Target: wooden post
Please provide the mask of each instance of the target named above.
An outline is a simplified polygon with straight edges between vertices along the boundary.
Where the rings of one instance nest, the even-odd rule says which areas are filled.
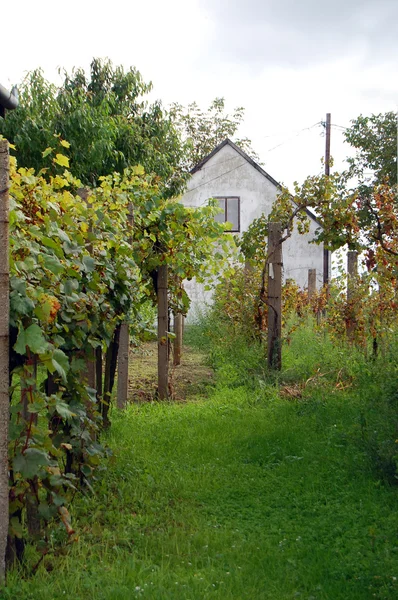
[[[87,360],[87,379],[88,387],[92,388],[96,391],[96,373],[95,354],[93,349],[93,356]]]
[[[347,256],[347,301],[350,305],[354,296],[355,288],[355,284],[358,273],[358,251],[348,251]],[[350,318],[347,322],[347,337],[352,341],[355,332],[356,326],[356,322],[355,307],[353,304],[350,308]]]
[[[117,407],[122,410],[126,407],[128,395],[128,382],[129,360],[129,325],[126,321],[121,324],[119,344],[118,365],[118,377],[117,400]]]
[[[9,397],[9,155],[8,142],[0,139],[0,588],[5,583],[5,556],[7,541],[9,514],[8,468],[8,435],[10,402]]]
[[[117,408],[123,409],[127,406],[128,394],[129,366],[129,352],[130,348],[129,331],[129,325],[128,321],[124,321],[121,326],[119,344],[118,367]],[[128,218],[127,216],[128,227],[130,228],[129,243],[132,244],[132,234],[131,230],[133,226],[133,208],[132,203],[129,203],[128,208]]]
[[[282,236],[281,227],[281,223],[269,223],[268,246],[268,367],[271,369],[280,370],[282,362],[281,359],[281,328],[282,306],[282,246],[281,242]]]
[[[102,414],[102,424],[105,430],[110,427],[111,423],[109,419],[109,413],[112,397],[112,393],[114,385],[117,367],[117,359],[119,348],[119,344],[121,324],[117,324],[115,328],[112,339],[106,351],[105,358],[104,387],[103,386]]]
[[[316,269],[309,269],[308,272],[308,298],[311,299],[316,293]]]
[[[175,367],[181,364],[182,341],[183,339],[183,316],[180,312],[174,315],[174,332],[175,336],[174,341],[173,364]]]
[[[159,399],[163,400],[168,398],[168,274],[167,265],[163,265],[158,268],[157,286],[158,306],[158,391]]]
[[[347,256],[347,300],[350,301],[354,294],[355,284],[355,280],[358,274],[358,251],[348,251]]]

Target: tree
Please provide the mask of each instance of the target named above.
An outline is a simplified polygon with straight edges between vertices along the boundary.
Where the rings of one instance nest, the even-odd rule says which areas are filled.
[[[184,141],[184,161],[183,168],[189,171],[218,145],[228,137],[255,160],[260,160],[252,148],[251,141],[247,138],[236,138],[237,132],[244,118],[245,109],[241,107],[236,107],[231,115],[225,113],[225,98],[215,98],[211,103],[208,109],[204,111],[194,102],[185,107],[177,103],[172,105],[170,113]]]
[[[56,148],[60,140],[67,140],[70,144],[69,150],[61,149],[69,157],[71,172],[85,184],[96,187],[100,177],[115,172],[121,172],[129,166],[141,164],[148,173],[154,173],[169,196],[179,193],[183,187],[185,178],[181,170],[177,168],[181,161],[181,145],[179,135],[171,118],[166,114],[160,102],[149,104],[144,98],[152,89],[152,83],[145,83],[139,71],[131,67],[126,73],[122,66],[114,67],[110,61],[97,59],[92,61],[88,78],[82,69],[74,69],[71,74],[64,72],[64,80],[60,89],[46,81],[41,70],[32,71],[20,85],[20,108],[8,115],[6,120],[0,118],[0,133],[17,146],[18,165],[38,169],[50,167],[44,148]]]
[[[392,186],[397,184],[397,115],[393,112],[388,112],[383,114],[373,115],[369,117],[360,116],[352,121],[352,126],[345,131],[346,140],[356,151],[355,157],[347,159],[349,166],[349,175],[358,178],[362,191],[369,190],[372,185],[386,184]]]
[[[352,191],[357,195],[355,206],[359,229],[368,246],[368,251],[372,254],[379,246],[383,253],[391,256],[396,255],[396,236],[398,217],[396,198],[397,176],[397,115],[393,111],[364,118],[362,114],[356,119],[352,121],[352,126],[344,132],[346,140],[356,151],[356,156],[348,159],[349,169],[345,175],[348,187],[353,176],[356,180]]]
[[[30,72],[19,86],[19,107],[4,119],[0,118],[0,133],[16,146],[19,166],[38,170],[45,168],[52,172],[53,164],[48,161],[46,149],[55,149],[68,156],[72,174],[80,179],[84,185],[97,186],[100,177],[116,172],[122,173],[125,168],[141,164],[147,173],[155,174],[163,193],[169,198],[183,191],[190,169],[227,137],[232,138],[235,143],[256,160],[258,159],[248,138],[237,138],[238,129],[244,118],[244,107],[235,108],[231,116],[225,112],[224,98],[216,98],[205,112],[195,102],[185,107],[175,102],[168,113],[159,101],[149,104],[145,97],[152,89],[152,83],[145,83],[139,71],[131,66],[126,72],[122,66],[113,66],[111,61],[93,58],[88,76],[81,68],[73,69],[71,73],[63,72],[63,82],[59,88],[47,81],[40,69]],[[67,150],[63,141],[70,144]]]

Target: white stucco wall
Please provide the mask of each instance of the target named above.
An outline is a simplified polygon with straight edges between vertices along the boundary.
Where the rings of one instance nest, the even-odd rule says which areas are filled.
[[[198,207],[206,204],[209,198],[220,196],[240,196],[240,233],[246,231],[252,221],[263,214],[268,215],[276,198],[278,190],[277,186],[254,167],[231,146],[227,144],[206,162],[202,168],[194,173],[189,181],[187,190],[181,200],[185,205]],[[318,286],[322,286],[323,272],[323,245],[311,244],[318,226],[315,221],[311,221],[310,232],[306,235],[301,235],[295,230],[291,236],[283,245],[284,278],[292,278],[302,287],[307,286],[308,276],[308,269],[315,268],[317,272],[317,280]],[[186,290],[191,299],[191,307],[189,317],[193,318],[199,313],[206,310],[206,304],[210,304],[212,293],[204,290],[204,286],[192,281],[184,283]]]

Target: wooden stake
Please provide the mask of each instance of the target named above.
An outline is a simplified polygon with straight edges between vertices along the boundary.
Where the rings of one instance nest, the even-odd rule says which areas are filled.
[[[308,272],[308,298],[311,299],[316,293],[316,269],[309,269]]]
[[[8,471],[8,435],[10,402],[9,397],[9,155],[8,142],[0,139],[0,588],[5,583],[5,556],[7,541],[9,514]]]
[[[355,286],[355,280],[358,274],[358,251],[348,251],[347,256],[347,300],[350,301],[353,297]]]
[[[281,223],[269,223],[268,246],[268,350],[268,368],[276,370],[280,370],[282,365],[281,354],[281,327],[282,305],[282,246],[281,242],[282,236],[281,227]]]
[[[174,340],[174,344],[173,363],[175,367],[181,364],[182,343],[183,337],[183,314],[177,313],[174,317],[174,332],[175,336]]]
[[[355,284],[358,273],[358,252],[354,251],[348,251],[347,256],[347,302],[350,304],[354,296],[355,288]],[[356,327],[356,320],[355,307],[353,304],[350,308],[350,318],[347,322],[346,330],[348,339],[352,342]]]
[[[118,377],[117,400],[117,407],[122,410],[126,407],[128,395],[128,381],[129,359],[129,326],[127,322],[123,322],[121,326],[119,344],[118,367]]]
[[[163,400],[168,398],[168,276],[167,265],[161,265],[158,270],[157,284],[158,308],[158,391],[159,399]]]

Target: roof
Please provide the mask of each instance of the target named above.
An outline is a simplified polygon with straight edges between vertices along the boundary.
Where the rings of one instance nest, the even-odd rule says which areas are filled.
[[[246,153],[229,139],[227,138],[222,142],[210,153],[206,156],[196,165],[190,170],[191,175],[202,169],[203,166],[224,147],[228,145],[232,148],[254,168],[263,176],[269,181],[276,187],[282,190],[282,185],[279,183],[271,176],[257,163]],[[309,209],[305,208],[303,209],[307,215],[319,225],[321,225],[314,214],[309,210]]]
[[[5,109],[12,110],[18,107],[18,91],[15,85],[10,92],[0,84],[0,105]]]

